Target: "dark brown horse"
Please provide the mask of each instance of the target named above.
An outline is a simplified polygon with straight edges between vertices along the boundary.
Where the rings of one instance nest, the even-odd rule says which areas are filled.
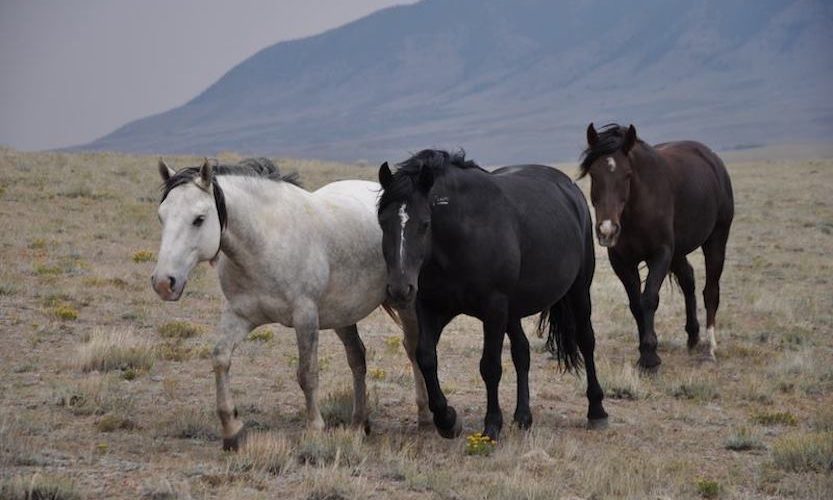
[[[715,317],[719,302],[719,282],[724,264],[726,245],[734,212],[733,194],[729,176],[721,159],[705,145],[691,141],[664,143],[653,147],[639,139],[632,124],[628,129],[612,123],[597,133],[592,123],[587,128],[588,147],[583,153],[580,176],[591,175],[591,198],[596,214],[596,232],[599,243],[608,249],[608,256],[613,269],[625,287],[639,334],[639,366],[646,369],[656,368],[661,362],[656,350],[657,340],[654,328],[654,317],[659,301],[660,286],[669,271],[675,276],[684,295],[689,350],[699,343],[694,274],[685,256],[701,246],[705,257],[706,283],[703,291],[710,358],[715,359]],[[648,275],[642,291],[638,265],[644,261],[648,266]]]

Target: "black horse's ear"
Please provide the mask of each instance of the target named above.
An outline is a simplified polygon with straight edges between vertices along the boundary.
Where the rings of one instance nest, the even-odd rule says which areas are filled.
[[[167,181],[177,173],[167,165],[161,157],[158,163],[158,170],[161,177],[163,181]]]
[[[428,193],[432,187],[434,182],[434,175],[432,170],[428,167],[423,167],[420,171],[418,182],[418,186],[420,190],[424,193]]]
[[[380,167],[378,175],[380,185],[386,190],[391,184],[393,180],[393,175],[389,167],[388,162],[384,162]]]
[[[588,126],[586,134],[587,138],[588,145],[592,147],[598,142],[598,134],[595,128],[593,123],[591,122]]]
[[[637,139],[637,135],[635,127],[631,124],[626,132],[623,144],[622,149],[625,155],[629,154],[630,151],[635,144]]]
[[[206,157],[203,164],[200,169],[200,177],[202,182],[204,186],[210,186],[213,174],[213,166]]]

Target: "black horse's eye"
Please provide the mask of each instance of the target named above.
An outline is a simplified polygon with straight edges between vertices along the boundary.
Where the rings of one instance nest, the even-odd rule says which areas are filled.
[[[193,222],[193,225],[196,227],[200,227],[203,223],[205,219],[205,217],[201,215],[201,216],[196,217]]]
[[[423,231],[427,231],[430,226],[430,222],[428,221],[423,221],[420,225],[420,229]]]

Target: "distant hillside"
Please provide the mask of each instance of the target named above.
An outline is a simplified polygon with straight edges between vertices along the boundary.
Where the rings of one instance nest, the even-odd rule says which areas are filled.
[[[473,158],[488,163],[574,159],[582,147],[586,122],[635,122],[646,141],[697,138],[720,150],[762,144],[830,141],[833,136],[833,2],[822,0],[564,0],[426,0],[414,5],[386,9],[347,25],[310,38],[272,45],[244,61],[184,106],[128,124],[80,149],[138,152],[212,154],[223,151],[354,161],[396,160],[425,146],[465,147]]]

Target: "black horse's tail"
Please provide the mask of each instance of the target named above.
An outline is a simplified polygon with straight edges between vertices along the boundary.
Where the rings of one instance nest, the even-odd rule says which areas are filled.
[[[566,372],[577,371],[583,366],[583,361],[577,345],[577,328],[573,310],[570,303],[569,293],[547,310],[542,311],[539,318],[538,327],[540,337],[546,329],[548,333],[546,344],[547,349],[559,363]]]

